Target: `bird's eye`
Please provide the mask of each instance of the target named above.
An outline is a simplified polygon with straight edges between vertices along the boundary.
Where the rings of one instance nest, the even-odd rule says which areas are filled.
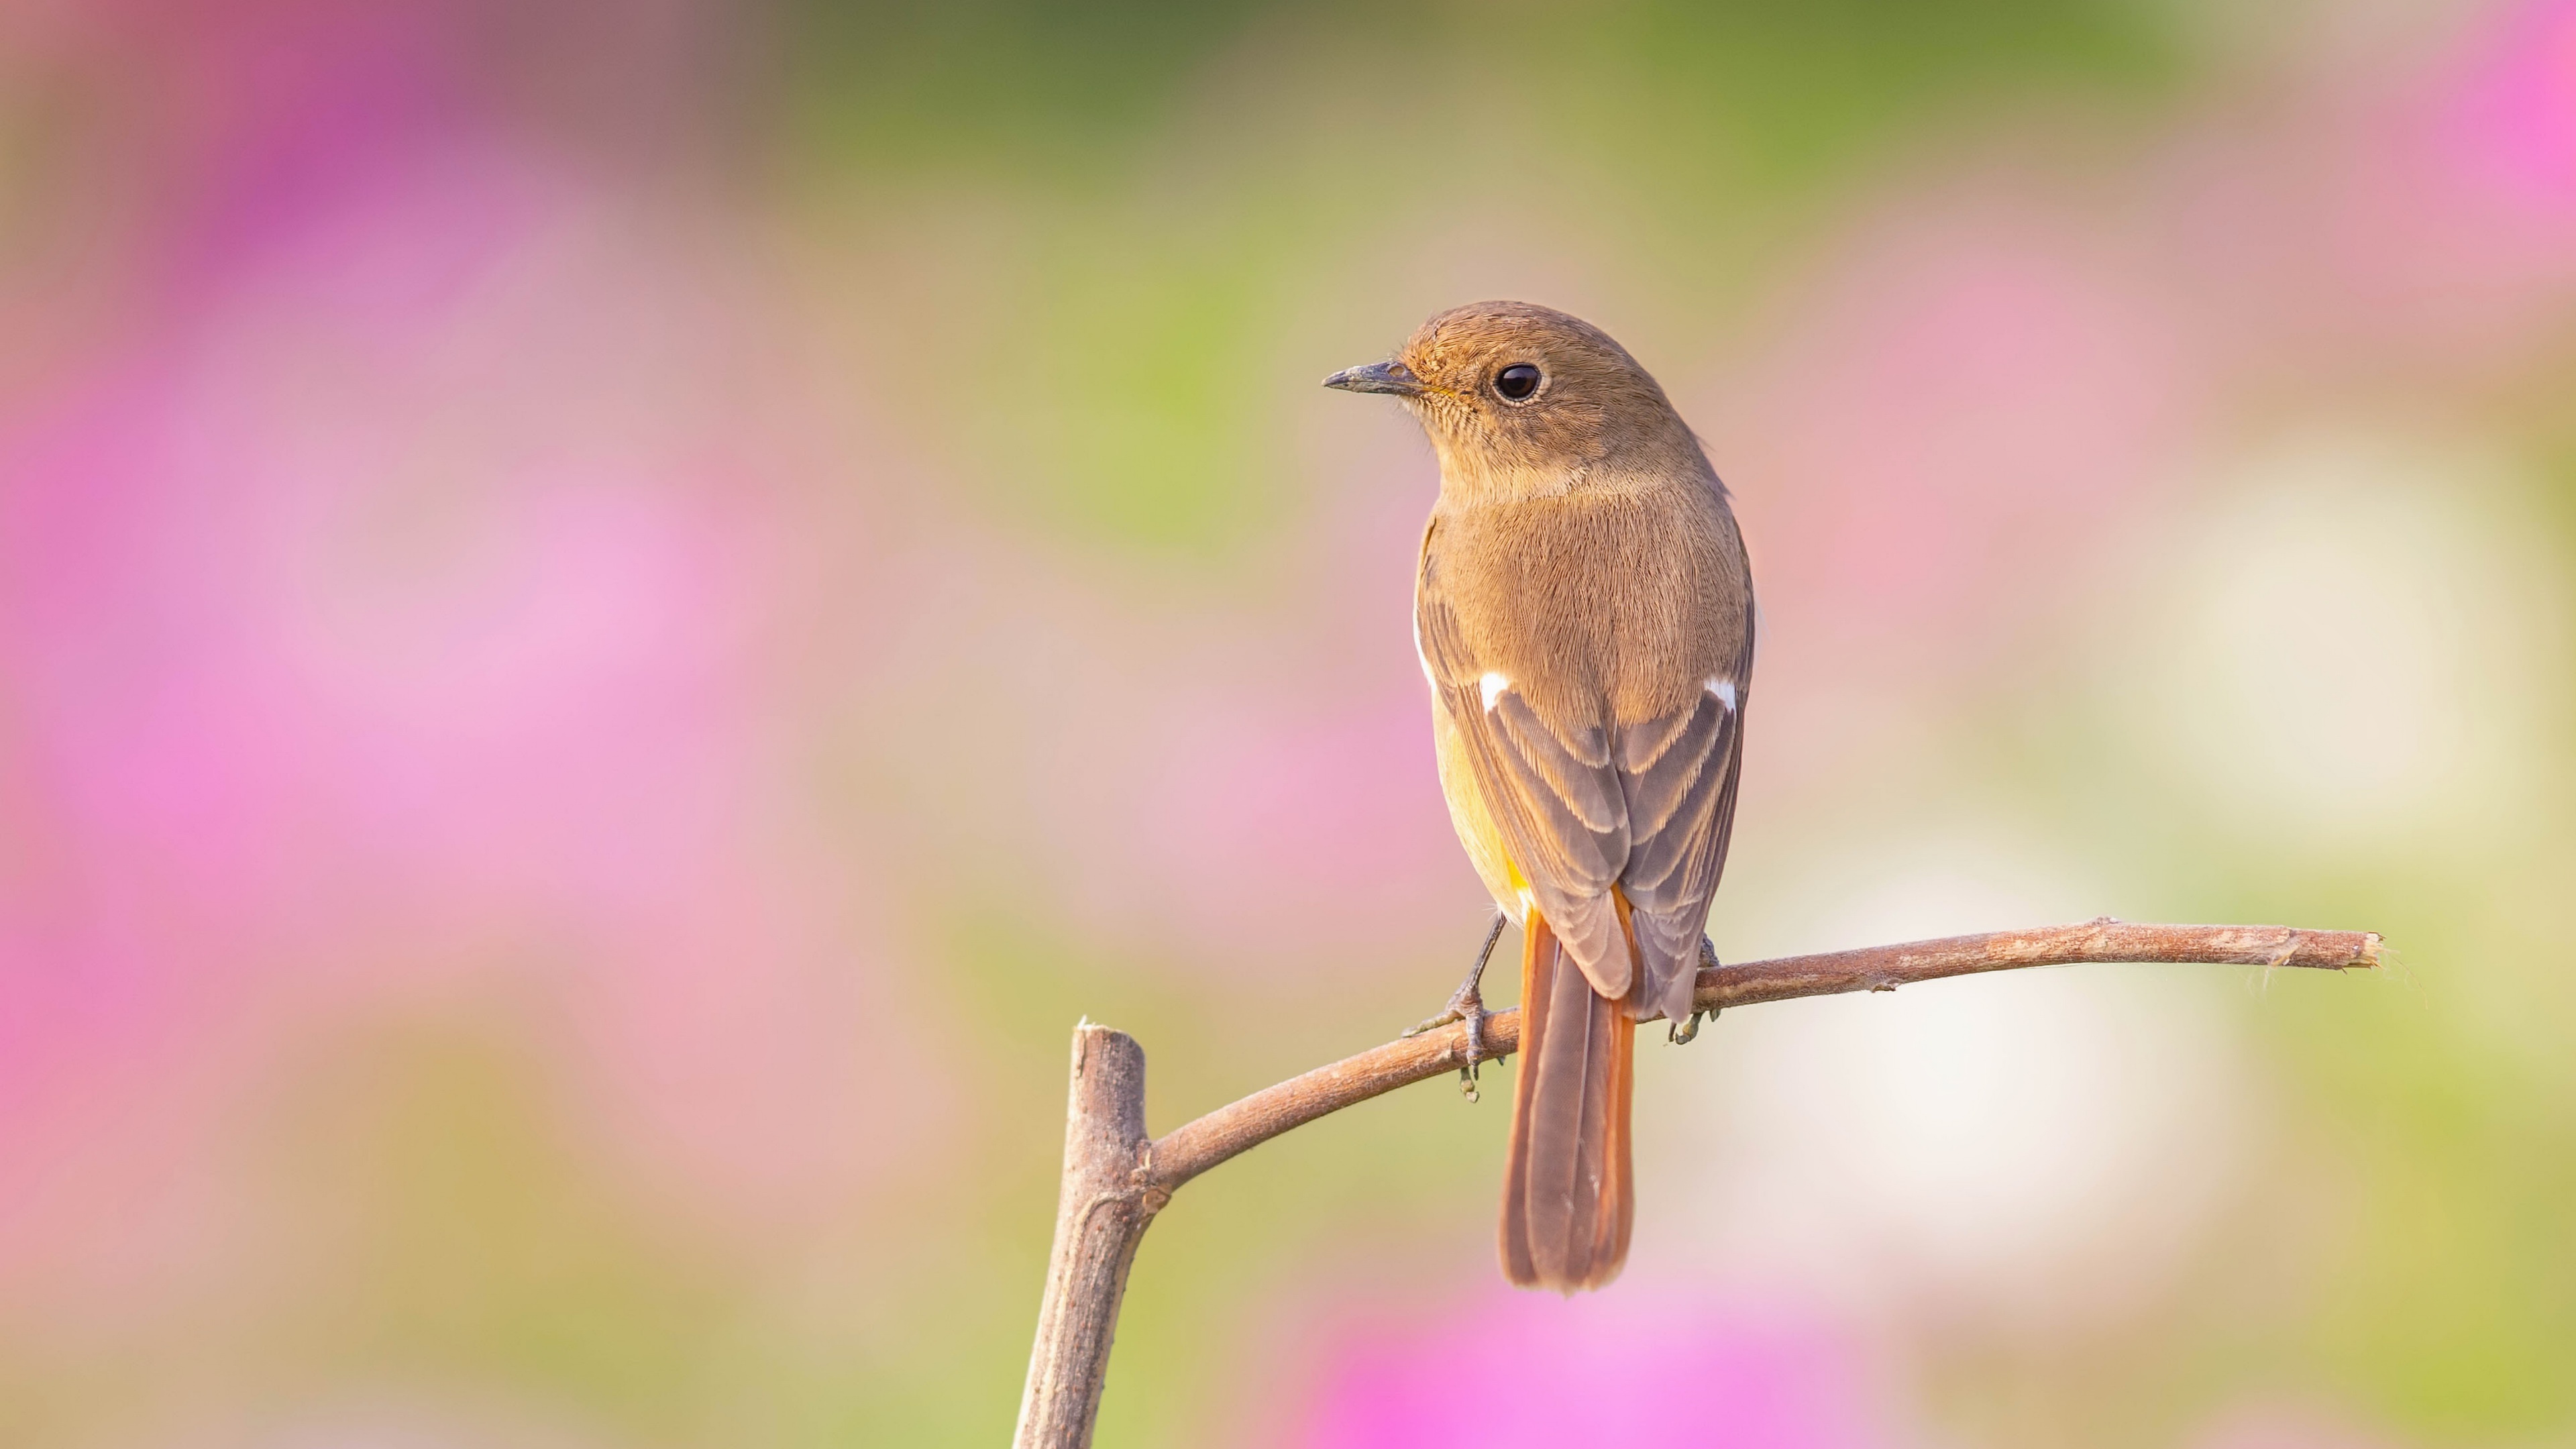
[[[1494,388],[1505,399],[1516,402],[1526,400],[1534,394],[1543,379],[1539,367],[1526,364],[1518,364],[1503,368],[1494,379]]]

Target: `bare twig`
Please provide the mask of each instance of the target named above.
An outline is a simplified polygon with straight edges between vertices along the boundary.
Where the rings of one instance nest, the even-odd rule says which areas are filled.
[[[1463,1025],[1387,1044],[1276,1084],[1148,1141],[1143,1130],[1143,1054],[1132,1037],[1086,1022],[1077,1028],[1065,1165],[1049,1277],[1015,1442],[1019,1449],[1083,1449],[1089,1442],[1117,1314],[1136,1247],[1153,1216],[1182,1184],[1263,1141],[1347,1106],[1459,1069],[1466,1057]],[[1892,990],[1901,985],[2003,969],[2096,962],[2210,963],[2339,970],[2377,966],[2381,941],[2376,933],[2311,931],[2283,927],[2144,925],[2101,919],[2083,924],[1991,933],[1701,969],[1694,1004],[1701,1010],[1847,992]],[[1493,1014],[1484,1024],[1485,1056],[1491,1060],[1517,1051],[1520,1021],[1517,1010]]]
[[[1126,1034],[1085,1021],[1077,1025],[1073,1042],[1065,1159],[1049,1274],[1015,1439],[1016,1446],[1087,1446],[1090,1442],[1114,1329],[1137,1244],[1169,1193],[1145,1181],[1141,1170],[1149,1148],[1144,1128],[1144,1054]]]

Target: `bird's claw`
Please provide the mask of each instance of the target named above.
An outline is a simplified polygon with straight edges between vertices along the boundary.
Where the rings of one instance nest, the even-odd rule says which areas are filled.
[[[1470,987],[1461,986],[1440,1012],[1400,1034],[1407,1039],[1453,1024],[1463,1023],[1465,1027],[1465,1060],[1459,1073],[1462,1094],[1471,1102],[1479,1100],[1477,1066],[1487,1058],[1484,1036],[1484,1024],[1488,1014],[1482,1005],[1480,994]]]
[[[1719,1013],[1715,1008],[1704,1011],[1694,1010],[1686,1022],[1668,1024],[1668,1041],[1675,1045],[1687,1044],[1696,1038],[1704,1018],[1713,1020]],[[1722,965],[1709,938],[1704,935],[1700,944],[1698,963],[1701,969],[1718,970]]]
[[[1461,1091],[1470,1103],[1478,1101],[1477,1066],[1486,1056],[1483,1028],[1486,1017],[1479,992],[1481,977],[1508,918],[1497,909],[1469,972],[1439,1014],[1402,1033],[1406,1039],[1453,1023],[1465,1023],[1465,1058],[1460,1077]]]

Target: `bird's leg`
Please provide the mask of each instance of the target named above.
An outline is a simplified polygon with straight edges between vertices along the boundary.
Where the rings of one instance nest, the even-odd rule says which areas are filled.
[[[1484,1059],[1483,1023],[1487,1014],[1481,1002],[1480,980],[1508,918],[1497,908],[1489,930],[1467,974],[1440,1013],[1401,1033],[1407,1039],[1449,1024],[1463,1022],[1466,1027],[1466,1062],[1461,1071],[1461,1090],[1471,1102],[1477,1100],[1477,1064]]]
[[[1668,1024],[1668,1040],[1675,1045],[1687,1044],[1696,1038],[1704,1017],[1714,1020],[1718,1012],[1714,1008],[1704,1012],[1694,1010],[1686,1023]],[[1713,944],[1705,934],[1700,945],[1699,966],[1706,969],[1717,969],[1722,965],[1714,950]]]

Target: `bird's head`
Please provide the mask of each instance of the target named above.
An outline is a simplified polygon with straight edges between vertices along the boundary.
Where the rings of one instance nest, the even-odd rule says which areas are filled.
[[[1349,368],[1324,380],[1327,388],[1397,396],[1420,419],[1441,458],[1444,488],[1475,496],[1518,496],[1557,492],[1621,474],[1706,466],[1697,445],[1654,379],[1615,340],[1587,322],[1543,306],[1495,300],[1455,308],[1427,320],[1390,361]]]

